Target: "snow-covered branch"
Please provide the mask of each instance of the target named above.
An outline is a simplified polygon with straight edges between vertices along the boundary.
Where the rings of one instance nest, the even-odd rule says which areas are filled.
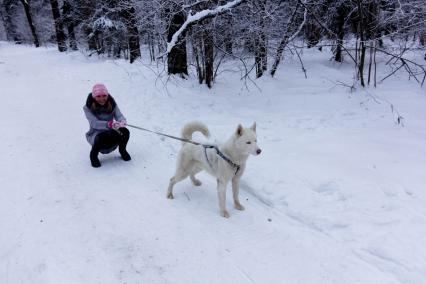
[[[198,12],[193,15],[189,15],[186,20],[180,28],[172,37],[171,41],[167,43],[167,48],[166,53],[168,54],[176,44],[180,35],[191,25],[204,19],[218,15],[223,13],[244,2],[246,0],[234,0],[224,5],[216,7],[215,9],[209,9]]]
[[[306,22],[307,15],[307,11],[308,12],[306,8],[305,8],[303,21],[299,26],[298,30],[286,41],[289,42],[293,41],[300,32],[304,26]]]

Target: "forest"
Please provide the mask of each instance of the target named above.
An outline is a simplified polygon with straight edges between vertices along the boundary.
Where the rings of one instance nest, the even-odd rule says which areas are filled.
[[[111,58],[125,58],[130,64],[141,59],[141,54],[148,54],[149,61],[164,65],[165,73],[185,78],[192,71],[200,83],[212,87],[224,61],[236,61],[243,67],[241,79],[246,79],[250,73],[256,78],[275,75],[277,68],[285,68],[284,51],[294,53],[300,60],[300,68],[305,72],[302,55],[304,49],[317,48],[330,53],[330,60],[352,64],[355,76],[352,86],[375,86],[399,71],[406,72],[409,79],[424,85],[426,74],[426,6],[424,0],[323,0],[319,1],[305,0],[154,0],[112,0],[102,1],[80,0],[0,0],[0,39],[21,44],[32,44],[36,47],[55,44],[60,52],[79,50],[89,56],[101,56]],[[377,79],[377,56],[382,56],[390,70],[386,76]],[[412,53],[424,55],[424,61],[412,60]]]

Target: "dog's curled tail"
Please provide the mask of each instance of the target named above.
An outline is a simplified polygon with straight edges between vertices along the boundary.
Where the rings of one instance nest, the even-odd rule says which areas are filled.
[[[190,122],[185,125],[182,130],[182,138],[190,140],[192,139],[192,134],[197,131],[202,133],[206,138],[210,137],[210,133],[207,126],[203,123],[198,121],[192,121],[194,122]],[[185,143],[184,141],[183,144]]]

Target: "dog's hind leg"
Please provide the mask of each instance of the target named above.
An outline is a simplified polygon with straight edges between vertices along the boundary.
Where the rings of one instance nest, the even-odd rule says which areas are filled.
[[[194,168],[190,175],[190,179],[191,179],[193,185],[196,186],[201,186],[201,184],[203,183],[194,176],[202,170],[197,168],[195,170]]]
[[[181,181],[186,178],[189,174],[192,167],[193,167],[192,162],[182,149],[178,156],[178,160],[177,162],[175,175],[170,179],[169,186],[167,192],[167,198],[172,199],[174,198],[173,193],[173,188],[175,184]]]
[[[179,169],[175,174],[170,180],[170,181],[167,193],[167,198],[172,199],[174,198],[173,193],[173,186],[180,181],[181,181],[187,177],[188,177],[188,173],[184,172],[184,171]]]
[[[232,180],[232,187],[234,203],[234,207],[239,210],[243,210],[245,209],[243,205],[242,206],[239,200],[239,189],[240,177],[235,176]]]

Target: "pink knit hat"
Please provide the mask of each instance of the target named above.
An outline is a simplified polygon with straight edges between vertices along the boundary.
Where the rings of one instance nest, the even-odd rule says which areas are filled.
[[[95,84],[92,89],[92,97],[96,97],[104,95],[108,95],[108,91],[104,84],[98,83],[99,84]]]

